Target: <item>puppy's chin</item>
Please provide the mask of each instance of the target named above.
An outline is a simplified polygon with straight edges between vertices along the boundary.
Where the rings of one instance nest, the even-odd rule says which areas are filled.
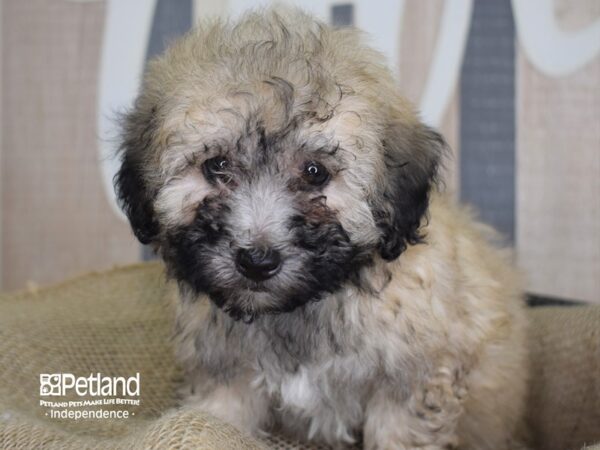
[[[266,292],[246,291],[241,293],[231,294],[228,298],[224,298],[218,295],[212,294],[210,296],[211,301],[229,315],[234,320],[240,320],[246,323],[251,323],[258,317],[267,314],[277,314],[289,311],[295,308],[286,308],[280,305],[281,301],[275,298],[273,294]]]
[[[249,288],[227,291],[215,290],[208,293],[210,300],[218,307],[235,320],[240,320],[246,323],[250,323],[260,316],[288,313],[302,307],[310,302],[315,302],[321,300],[325,293],[325,291],[304,289],[299,288],[288,292],[275,292],[271,291],[265,286],[260,284]]]

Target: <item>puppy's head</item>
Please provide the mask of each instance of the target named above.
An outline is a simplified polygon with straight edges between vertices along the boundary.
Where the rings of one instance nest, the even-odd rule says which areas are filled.
[[[407,246],[420,242],[419,228],[426,210],[443,143],[439,135],[420,123],[409,105],[400,97],[379,55],[363,45],[358,31],[332,29],[299,12],[249,14],[236,24],[212,23],[188,35],[149,65],[136,105],[124,118],[121,169],[114,180],[119,197],[140,242],[154,244],[174,277],[188,289],[208,295],[214,303],[236,318],[251,319],[260,313],[288,311],[337,290],[375,257],[393,261]]]

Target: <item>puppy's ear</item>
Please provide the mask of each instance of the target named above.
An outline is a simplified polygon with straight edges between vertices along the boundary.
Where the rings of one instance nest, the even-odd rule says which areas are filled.
[[[430,191],[435,185],[441,157],[446,145],[442,135],[424,125],[419,123],[412,127],[397,125],[389,126],[383,142],[387,175],[385,180],[382,205],[375,215],[378,225],[382,232],[379,248],[381,256],[386,260],[394,260],[410,245],[422,242],[423,236],[419,229],[422,219],[427,212]]]
[[[113,180],[115,189],[120,206],[128,217],[133,231],[135,235],[141,243],[148,244],[154,241],[160,231],[153,207],[153,200],[154,196],[149,189],[143,175],[143,168],[151,149],[155,121],[153,111],[146,113],[140,112],[137,108],[123,117],[123,130],[120,150],[121,156],[121,166]]]

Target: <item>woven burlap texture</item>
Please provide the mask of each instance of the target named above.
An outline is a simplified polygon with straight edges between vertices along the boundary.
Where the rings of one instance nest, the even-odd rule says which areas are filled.
[[[600,446],[591,444],[600,444],[600,306],[572,306],[560,307],[534,308],[530,310],[530,346],[532,369],[528,415],[533,429],[537,448],[541,450],[552,450],[575,449],[587,444],[587,449],[600,450]]]
[[[166,282],[162,264],[148,263],[83,276],[56,286],[0,296],[0,449],[97,449],[101,448],[130,449],[247,449],[258,448],[297,449],[308,448],[276,436],[260,442],[242,434],[228,425],[200,412],[176,408],[176,388],[181,379],[181,372],[174,359],[170,339],[175,293],[174,285]],[[532,386],[530,414],[540,450],[579,448],[585,442],[589,444],[600,438],[600,338],[598,331],[600,320],[600,308],[578,308],[540,309],[532,312],[532,348],[535,382]],[[141,405],[125,408],[135,415],[125,420],[91,419],[86,420],[52,419],[45,415],[48,409],[40,405],[40,373],[72,373],[80,377],[98,372],[105,376],[131,376],[139,371],[141,382]],[[123,408],[109,405],[102,409]],[[82,400],[78,396],[65,400]]]

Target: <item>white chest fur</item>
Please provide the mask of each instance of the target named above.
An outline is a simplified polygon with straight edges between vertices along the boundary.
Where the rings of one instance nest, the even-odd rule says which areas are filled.
[[[290,431],[310,440],[316,436],[328,442],[355,442],[356,432],[361,428],[364,417],[365,401],[367,397],[370,384],[365,366],[357,367],[356,360],[335,356],[325,362],[300,365],[295,372],[274,373],[260,372],[255,381],[257,388],[266,390],[274,406],[273,411]]]

